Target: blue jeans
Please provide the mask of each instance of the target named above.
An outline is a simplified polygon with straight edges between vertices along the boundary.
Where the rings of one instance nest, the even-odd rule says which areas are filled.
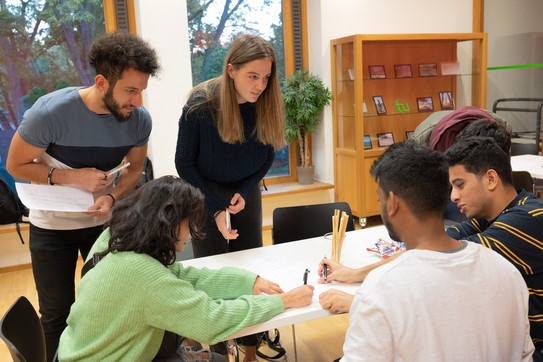
[[[52,360],[57,349],[60,337],[66,326],[66,322],[71,306],[75,300],[75,288],[74,281],[78,252],[85,260],[95,241],[102,231],[103,227],[99,226],[90,228],[71,230],[50,230],[37,227],[31,224],[29,245],[31,256],[33,273],[39,300],[39,311],[41,315],[41,322],[45,336],[48,362]]]

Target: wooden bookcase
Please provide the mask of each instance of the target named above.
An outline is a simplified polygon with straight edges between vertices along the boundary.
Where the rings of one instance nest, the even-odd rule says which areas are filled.
[[[393,142],[405,141],[408,136],[431,112],[447,109],[447,104],[441,105],[440,94],[444,99],[449,93],[456,109],[466,104],[482,108],[486,107],[487,34],[483,33],[456,33],[452,34],[409,34],[355,35],[331,40],[332,89],[334,97],[333,103],[334,161],[335,200],[349,202],[354,216],[359,216],[362,224],[367,216],[379,215],[379,205],[376,192],[377,186],[369,172],[371,165],[383,152],[392,134]],[[378,112],[375,97],[381,97],[387,113]],[[429,109],[425,98],[432,97],[433,110]],[[371,141],[371,148],[364,147],[364,136]],[[378,75],[384,69],[385,77]],[[370,76],[370,65],[373,71]]]

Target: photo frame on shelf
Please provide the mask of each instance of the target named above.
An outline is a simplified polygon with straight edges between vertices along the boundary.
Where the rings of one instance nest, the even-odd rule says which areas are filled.
[[[419,76],[422,77],[427,77],[436,76],[438,75],[437,64],[435,63],[425,63],[423,64],[419,64]]]
[[[460,73],[460,65],[458,61],[443,61],[445,62],[441,62],[441,74],[444,75],[459,75]]]
[[[417,103],[418,111],[421,112],[430,112],[434,110],[433,100],[432,97],[420,97],[418,98],[417,99]]]
[[[368,135],[364,135],[363,141],[364,147],[365,150],[370,149],[372,149],[372,145],[370,136]]]
[[[377,114],[382,115],[386,114],[387,113],[386,109],[382,96],[373,96],[373,99],[375,106]]]
[[[393,132],[388,132],[386,133],[377,133],[377,135],[378,143],[379,147],[386,147],[391,145],[394,144]]]
[[[384,65],[370,65],[369,68],[370,79],[384,79],[386,78],[386,74]]]
[[[410,64],[397,64],[399,65],[394,65],[395,75],[396,78],[411,78],[412,76],[412,69]]]
[[[405,132],[406,136],[406,140],[411,139],[409,138],[413,135],[414,131],[407,131]]]
[[[450,91],[445,91],[443,92],[439,92],[439,97],[442,111],[443,110],[451,110],[455,109],[454,98],[453,100],[452,92]]]

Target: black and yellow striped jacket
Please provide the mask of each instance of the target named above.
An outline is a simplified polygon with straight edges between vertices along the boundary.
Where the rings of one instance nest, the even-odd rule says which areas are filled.
[[[461,224],[447,228],[447,234],[456,239],[476,242],[499,253],[513,263],[521,273],[527,284],[530,296],[529,301],[529,315],[531,335],[537,349],[543,350],[543,201],[532,194],[522,190],[518,195],[496,219],[489,221],[482,219],[469,219]]]

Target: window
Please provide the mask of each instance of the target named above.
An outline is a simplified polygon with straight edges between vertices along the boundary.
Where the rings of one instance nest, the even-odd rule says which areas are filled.
[[[22,119],[23,114],[42,95],[68,86],[93,85],[94,75],[88,63],[89,46],[96,37],[106,31],[103,3],[99,0],[34,1],[12,0],[2,0],[0,4],[0,13],[2,20],[0,43],[1,53],[6,56],[0,57],[0,173],[13,187],[15,179],[7,173],[5,164],[11,140]]]
[[[187,0],[187,6],[193,82],[193,86],[221,74],[224,58],[234,38],[238,34],[248,32],[259,35],[268,40],[274,49],[277,57],[278,76],[281,81],[288,74],[292,74],[292,53],[284,49],[292,49],[285,42],[283,20],[290,19],[291,1],[283,0],[234,0]],[[290,166],[296,164],[296,147],[287,147],[277,152],[275,160],[266,177],[268,183],[294,181],[296,177],[295,167]],[[287,38],[286,42],[291,42],[291,38]]]

